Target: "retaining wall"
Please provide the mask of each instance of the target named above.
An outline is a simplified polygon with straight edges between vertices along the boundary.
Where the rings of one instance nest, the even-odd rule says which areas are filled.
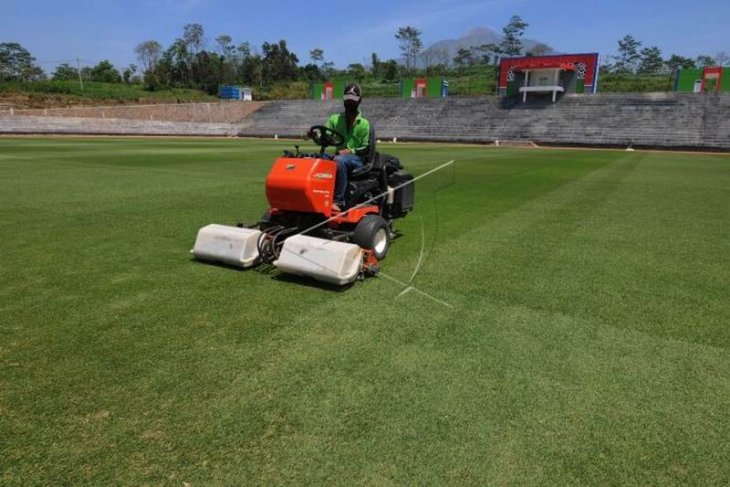
[[[222,123],[237,123],[263,106],[260,102],[222,101],[214,103],[158,104],[148,105],[126,105],[102,107],[75,107],[44,109],[14,109],[6,108],[0,111],[0,114],[41,117],[59,117],[144,120],[151,121],[185,122]]]
[[[0,133],[11,134],[46,134],[109,135],[128,135],[217,136],[236,136],[238,132],[237,125],[228,123],[181,122],[133,120],[104,118],[57,117],[19,116],[0,116]]]

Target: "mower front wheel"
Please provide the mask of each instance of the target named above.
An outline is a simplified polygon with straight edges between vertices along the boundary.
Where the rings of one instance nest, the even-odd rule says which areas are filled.
[[[382,260],[386,257],[390,244],[390,230],[388,224],[385,219],[378,215],[367,215],[359,221],[354,230],[351,240],[351,242],[365,249],[372,250],[375,256],[378,260]]]

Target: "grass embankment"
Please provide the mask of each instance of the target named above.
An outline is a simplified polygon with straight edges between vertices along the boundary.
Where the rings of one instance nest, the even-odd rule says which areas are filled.
[[[45,108],[86,105],[133,104],[217,101],[216,97],[199,90],[185,89],[162,89],[154,91],[145,90],[143,85],[84,82],[83,89],[78,81],[49,81],[25,83],[0,83],[0,104],[23,108]],[[495,95],[497,82],[497,67],[478,65],[451,70],[444,73],[433,73],[434,76],[441,76],[449,81],[449,94],[455,96]],[[638,75],[622,73],[600,75],[599,92],[669,92],[674,88],[672,75]],[[275,83],[269,86],[254,87],[254,98],[258,100],[293,99],[306,99],[311,97],[311,84],[305,81]],[[400,97],[400,81],[386,81],[369,77],[359,80],[367,97]]]
[[[404,235],[395,241],[381,275],[339,292],[264,269],[241,271],[193,262],[188,253],[199,227],[211,222],[255,221],[265,207],[263,180],[274,157],[291,143],[232,141],[0,139],[0,225],[3,237],[0,278],[0,481],[4,485],[69,484],[273,485],[334,484],[728,485],[730,481],[730,337],[729,156],[606,151],[516,150],[426,145],[384,145],[418,175],[454,157],[457,169],[418,181],[416,211],[398,224]]]
[[[171,89],[155,91],[147,91],[140,85],[91,82],[84,82],[83,89],[78,81],[39,81],[28,83],[16,83],[6,82],[0,83],[0,104],[5,104],[21,108],[45,108],[86,105],[132,104],[194,102],[217,101],[216,97],[208,95],[201,91],[188,89]]]

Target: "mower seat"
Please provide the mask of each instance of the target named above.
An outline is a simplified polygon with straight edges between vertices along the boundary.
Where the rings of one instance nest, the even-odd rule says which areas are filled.
[[[350,172],[350,180],[356,180],[374,170],[380,170],[379,155],[377,152],[375,131],[371,123],[367,153],[363,155],[363,165],[360,167]]]

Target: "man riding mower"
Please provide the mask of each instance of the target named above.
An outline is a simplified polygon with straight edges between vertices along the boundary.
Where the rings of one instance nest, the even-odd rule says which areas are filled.
[[[317,153],[307,153],[286,151],[274,163],[265,181],[265,190],[270,207],[259,222],[250,226],[228,226],[213,224],[200,228],[192,253],[196,259],[246,268],[261,264],[272,264],[283,272],[312,277],[331,284],[344,285],[379,271],[379,261],[385,258],[394,234],[394,220],[404,217],[413,209],[414,195],[413,176],[403,170],[398,158],[377,152],[375,134],[371,126],[368,149],[361,166],[350,172],[343,200],[345,211],[333,210],[337,164],[326,152],[327,147],[340,147],[345,141],[344,135],[326,126],[312,126],[308,133],[321,150]]]

